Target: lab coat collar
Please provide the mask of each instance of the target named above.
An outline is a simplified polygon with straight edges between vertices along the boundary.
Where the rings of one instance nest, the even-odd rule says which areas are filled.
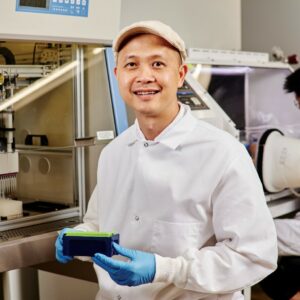
[[[163,144],[168,147],[174,150],[179,146],[185,137],[187,132],[191,131],[195,126],[198,120],[192,116],[191,111],[189,106],[179,103],[180,109],[176,117],[157,137],[152,141],[148,141],[145,137],[140,128],[137,120],[135,120],[135,123],[132,129],[132,137],[128,144],[129,146],[135,144],[137,141],[146,142],[150,145],[153,145],[159,143]]]

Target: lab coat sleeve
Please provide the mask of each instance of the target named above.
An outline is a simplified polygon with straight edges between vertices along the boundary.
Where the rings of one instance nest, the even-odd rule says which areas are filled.
[[[89,200],[88,205],[87,211],[83,219],[83,223],[74,228],[80,230],[85,231],[99,231],[98,220],[98,203],[97,195],[98,191],[97,186],[97,184]]]
[[[276,226],[278,242],[278,247],[279,255],[284,256],[300,256],[300,213],[297,213],[295,217],[291,219],[278,219],[274,221]]]
[[[214,293],[218,294],[227,293],[243,289],[256,283],[275,270],[277,261],[277,247],[275,226],[267,206],[259,178],[251,160],[247,153],[242,151],[241,155],[233,160],[225,169],[218,184],[212,194],[212,203],[213,225],[216,241],[216,245],[195,249],[188,249],[182,256],[175,258],[162,257],[156,254],[156,274],[153,282],[169,282],[181,288],[207,294]]]

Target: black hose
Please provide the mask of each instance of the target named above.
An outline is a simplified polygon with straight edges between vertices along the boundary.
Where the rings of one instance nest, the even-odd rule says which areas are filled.
[[[8,48],[4,47],[0,47],[0,55],[2,55],[4,57],[5,61],[6,64],[9,65],[14,65],[16,63],[15,60],[15,56],[13,54]]]

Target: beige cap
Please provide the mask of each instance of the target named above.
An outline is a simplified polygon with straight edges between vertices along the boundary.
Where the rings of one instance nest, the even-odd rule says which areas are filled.
[[[115,39],[113,43],[113,49],[116,61],[118,55],[119,49],[123,41],[129,37],[137,34],[148,33],[156,35],[164,39],[174,47],[177,49],[180,54],[183,63],[185,61],[187,54],[186,55],[185,44],[181,38],[171,27],[159,21],[140,21],[142,22],[137,22],[122,29],[118,35]]]

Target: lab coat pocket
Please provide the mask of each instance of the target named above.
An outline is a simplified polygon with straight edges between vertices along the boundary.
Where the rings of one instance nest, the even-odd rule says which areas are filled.
[[[188,223],[168,222],[164,221],[156,220],[153,225],[152,239],[151,244],[151,250],[156,253],[162,256],[175,257],[181,255],[189,248],[199,248],[200,238],[200,223]]]

